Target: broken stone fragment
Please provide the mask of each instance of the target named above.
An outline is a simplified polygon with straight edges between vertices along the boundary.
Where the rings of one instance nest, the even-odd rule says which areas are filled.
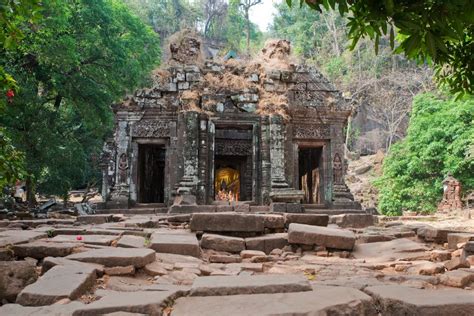
[[[469,268],[470,266],[469,262],[464,258],[458,257],[456,257],[444,263],[444,265],[448,271],[457,269],[462,268]]]
[[[36,271],[36,267],[30,263],[26,261],[0,261],[0,301],[5,300],[8,302],[15,302],[17,296],[24,288],[30,284],[35,282],[38,277]]]
[[[67,242],[61,243],[38,240],[28,243],[15,245],[11,248],[17,257],[22,258],[29,257],[37,259],[42,259],[49,256],[56,257],[64,257],[70,254],[75,250],[83,246],[83,243],[69,243]]]

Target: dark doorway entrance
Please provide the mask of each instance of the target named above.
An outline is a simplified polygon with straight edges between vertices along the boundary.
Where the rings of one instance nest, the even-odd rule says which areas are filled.
[[[166,151],[163,145],[139,144],[139,162],[138,166],[139,176],[139,203],[164,203],[164,185],[165,163],[165,155]]]
[[[322,147],[316,147],[312,148],[299,148],[299,189],[304,191],[304,198],[303,203],[308,204],[322,204],[321,191],[322,169],[321,157],[322,151]]]

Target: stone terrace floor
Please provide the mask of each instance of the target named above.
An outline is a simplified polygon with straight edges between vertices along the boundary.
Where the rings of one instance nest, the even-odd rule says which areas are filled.
[[[227,315],[474,315],[474,221],[437,217],[387,218],[363,214],[329,215],[319,214],[260,214],[231,212],[166,215],[91,215],[70,219],[0,221],[0,311],[1,315]]]

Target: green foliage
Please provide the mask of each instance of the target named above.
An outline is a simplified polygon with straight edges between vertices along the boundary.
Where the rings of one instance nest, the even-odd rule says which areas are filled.
[[[159,41],[157,35],[118,0],[66,0],[44,0],[43,5],[43,19],[32,28],[24,30],[24,38],[16,50],[6,51],[0,55],[0,61],[8,72],[12,73],[21,88],[18,94],[5,109],[5,113],[0,118],[0,124],[6,127],[6,132],[12,139],[15,146],[25,154],[27,177],[40,192],[63,195],[72,188],[79,187],[100,176],[97,160],[104,140],[112,126],[111,104],[145,82],[148,74],[155,65],[159,63],[160,53]]]
[[[338,10],[340,14],[348,16],[348,34],[351,41],[351,49],[354,49],[361,38],[366,37],[370,38],[375,44],[375,52],[378,52],[380,42],[384,36],[388,36],[391,47],[395,49],[395,28],[401,36],[399,45],[394,52],[405,54],[409,58],[421,61],[433,61],[437,68],[437,77],[440,83],[449,87],[452,93],[460,94],[465,93],[474,94],[474,56],[472,52],[474,48],[474,2],[470,0],[457,0],[453,1],[437,0],[405,0],[399,1],[387,0],[383,1],[347,0],[325,0],[321,1],[305,0],[304,2],[310,7],[320,12],[324,10]],[[287,4],[291,7],[293,0],[287,0]]]
[[[6,186],[14,184],[16,180],[21,178],[24,173],[24,157],[23,153],[17,150],[12,144],[11,139],[7,137],[4,133],[4,129],[0,127],[0,191]]]
[[[393,146],[383,165],[383,176],[375,182],[379,190],[379,208],[385,214],[392,215],[401,214],[402,210],[425,211],[433,211],[442,196],[442,181],[448,172],[461,181],[464,191],[474,189],[474,157],[468,157],[468,150],[474,143],[474,97],[467,97],[458,101],[441,99],[443,98],[429,94],[416,96],[414,102],[407,137]]]
[[[235,50],[241,53],[246,51],[246,21],[244,13],[240,5],[240,0],[230,0],[227,13],[226,22],[222,29],[224,33],[224,40],[227,49]],[[263,39],[263,35],[256,25],[250,22],[250,40],[251,52],[261,48]]]

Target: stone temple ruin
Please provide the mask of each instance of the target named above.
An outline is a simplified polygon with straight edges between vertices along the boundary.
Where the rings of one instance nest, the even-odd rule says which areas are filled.
[[[107,208],[120,209],[145,204],[171,206],[170,212],[192,212],[206,205],[208,210],[218,205],[269,205],[273,211],[301,212],[305,208],[331,208],[344,209],[359,208],[344,182],[346,163],[344,158],[345,126],[352,109],[338,90],[313,67],[292,63],[290,53],[290,43],[284,40],[270,41],[255,60],[244,63],[232,59],[225,62],[203,60],[201,41],[185,32],[171,42],[167,66],[155,71],[149,88],[139,90],[122,102],[114,106],[116,121],[114,138],[106,144],[103,176],[103,196],[107,198]]]

